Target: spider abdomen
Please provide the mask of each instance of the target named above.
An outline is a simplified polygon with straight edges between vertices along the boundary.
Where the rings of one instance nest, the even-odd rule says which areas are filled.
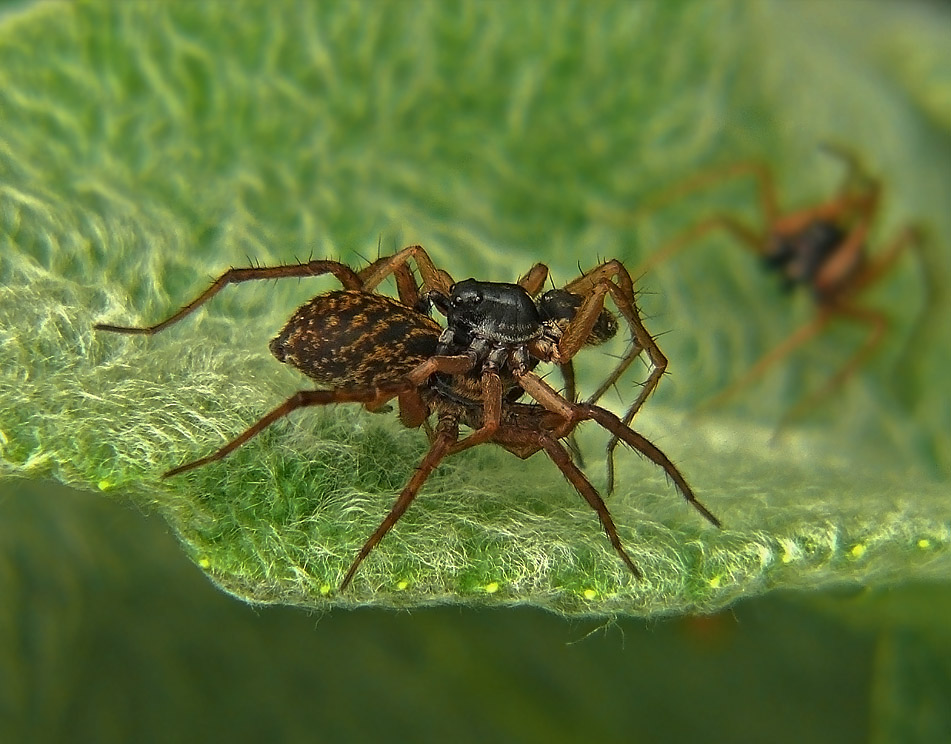
[[[278,360],[294,367],[318,383],[339,388],[371,388],[398,380],[435,354],[441,327],[432,319],[386,296],[355,290],[343,290],[318,295],[300,307],[268,347]]]

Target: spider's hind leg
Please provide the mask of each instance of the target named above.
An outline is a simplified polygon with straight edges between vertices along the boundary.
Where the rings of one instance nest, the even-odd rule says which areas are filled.
[[[303,263],[266,267],[232,268],[222,274],[200,295],[171,316],[155,325],[144,327],[130,327],[105,324],[95,324],[94,329],[125,334],[151,335],[159,332],[185,318],[227,286],[231,284],[254,280],[299,277],[312,277],[328,274],[334,275],[341,283],[345,289],[362,289],[362,280],[353,270],[340,262],[329,260],[313,260]]]
[[[326,405],[343,402],[357,402],[365,404],[369,409],[379,408],[397,393],[390,393],[375,389],[365,390],[306,390],[297,392],[257,421],[237,437],[212,454],[177,467],[165,472],[162,477],[167,478],[221,459],[225,457],[269,426],[299,408]]]

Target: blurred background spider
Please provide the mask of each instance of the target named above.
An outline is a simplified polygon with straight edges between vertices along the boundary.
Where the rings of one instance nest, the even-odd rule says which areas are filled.
[[[749,386],[785,356],[823,331],[835,319],[847,320],[868,327],[867,338],[818,389],[806,394],[781,417],[778,431],[842,385],[867,360],[885,338],[889,323],[884,312],[859,304],[859,296],[893,269],[896,262],[909,247],[921,248],[922,234],[916,225],[906,225],[876,253],[868,252],[868,234],[881,205],[882,183],[868,174],[855,154],[842,147],[825,144],[821,150],[841,160],[846,165],[846,175],[838,191],[828,200],[797,211],[783,212],[779,206],[772,171],[761,162],[741,162],[728,167],[701,174],[657,195],[624,221],[631,222],[697,190],[721,185],[732,178],[751,177],[756,185],[763,222],[761,226],[750,226],[731,214],[714,214],[699,221],[666,243],[637,268],[634,275],[641,276],[690,245],[699,244],[710,232],[723,231],[760,258],[765,269],[778,275],[785,291],[803,287],[810,291],[816,308],[815,317],[754,363],[749,370],[703,404],[703,408],[718,406]]]

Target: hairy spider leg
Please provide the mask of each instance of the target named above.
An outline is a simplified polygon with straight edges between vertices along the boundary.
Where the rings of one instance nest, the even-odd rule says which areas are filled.
[[[95,324],[94,329],[119,333],[150,335],[159,332],[183,319],[213,297],[225,287],[231,284],[254,280],[300,277],[313,277],[331,273],[339,280],[345,289],[362,289],[362,282],[359,276],[349,267],[339,262],[330,260],[312,260],[304,263],[267,267],[231,268],[216,279],[203,293],[167,319],[151,326],[143,327],[129,327],[104,324]]]
[[[272,424],[299,408],[346,402],[358,402],[370,407],[378,407],[395,396],[379,389],[369,390],[302,390],[295,393],[248,428],[244,432],[212,454],[169,470],[162,475],[164,479],[222,459]]]
[[[593,420],[663,469],[673,482],[682,496],[714,526],[720,527],[721,523],[695,496],[685,478],[665,454],[653,443],[632,429],[613,413],[596,405],[587,403],[572,403],[566,400],[534,373],[528,372],[519,376],[519,380],[525,390],[545,408],[561,416],[564,421],[563,428],[554,430],[554,434],[558,437],[564,436],[565,431],[584,420]]]
[[[549,271],[548,267],[542,263],[537,263],[517,281],[517,284],[527,291],[530,296],[536,297],[543,288],[548,277]]]
[[[494,436],[500,425],[501,420],[503,397],[503,387],[500,376],[493,370],[484,370],[481,377],[483,407],[482,426],[460,441],[454,443],[450,452],[454,454],[470,447],[490,441]]]
[[[631,276],[621,262],[615,259],[607,262],[564,286],[565,291],[587,298],[566,330],[559,343],[560,356],[572,358],[583,346],[600,313],[604,308],[604,297],[609,294],[630,327],[632,348],[593,394],[586,401],[590,403],[596,402],[615,383],[642,351],[647,351],[653,368],[630,412],[631,418],[656,387],[668,364],[667,359],[641,321]]]
[[[605,503],[600,495],[577,466],[572,461],[567,451],[554,439],[550,436],[541,433],[539,441],[549,457],[561,471],[569,482],[596,512],[603,529],[618,554],[636,579],[643,579],[643,574],[625,550],[618,534],[616,526]]]
[[[641,353],[646,350],[651,363],[652,370],[634,402],[630,405],[623,418],[625,426],[630,423],[645,401],[656,388],[668,365],[668,360],[642,322],[636,303],[633,281],[630,274],[620,261],[612,260],[573,281],[564,287],[568,291],[587,298],[566,330],[559,345],[559,353],[570,358],[580,349],[604,307],[604,297],[609,294],[631,329],[631,348],[593,394],[587,398],[586,403],[595,404],[615,383]],[[606,447],[607,491],[612,492],[615,486],[614,458],[619,439],[613,436]]]
[[[252,280],[313,277],[330,273],[336,277],[345,289],[372,291],[387,277],[395,274],[401,299],[406,304],[412,306],[418,298],[418,290],[407,265],[409,260],[415,259],[425,286],[447,291],[452,283],[452,279],[447,272],[437,269],[422,246],[414,245],[403,249],[394,255],[378,259],[358,273],[341,262],[323,259],[318,259],[296,264],[265,267],[231,268],[216,279],[207,290],[167,319],[154,325],[145,327],[131,327],[102,324],[95,325],[95,329],[120,333],[152,335],[183,319],[213,297],[228,285]]]
[[[451,417],[442,417],[437,424],[435,435],[429,450],[415,470],[413,475],[398,497],[391,509],[379,526],[363,545],[346,574],[339,588],[342,593],[349,586],[359,566],[403,515],[431,473],[450,451],[452,445],[458,437],[458,423]]]
[[[401,263],[392,268],[392,274],[396,281],[398,297],[403,304],[409,307],[414,307],[419,300],[419,289],[412,271],[407,263]],[[370,275],[379,268],[381,263],[389,261],[390,257],[382,257],[370,264],[359,272],[359,274],[365,291],[367,287],[366,276]]]
[[[298,408],[346,402],[360,402],[370,409],[378,408],[399,395],[414,391],[433,374],[440,372],[447,374],[463,374],[472,368],[472,361],[467,356],[436,356],[424,361],[402,379],[394,383],[367,389],[299,391],[264,416],[237,437],[212,454],[167,471],[163,476],[167,478],[221,459],[225,457],[269,426]]]
[[[361,289],[372,291],[388,276],[395,274],[401,301],[411,307],[415,305],[419,298],[419,291],[408,269],[408,261],[414,260],[420,273],[424,290],[434,289],[448,295],[453,282],[452,277],[445,271],[437,268],[423,247],[419,245],[411,245],[390,256],[378,259],[360,272],[360,277],[363,283]],[[412,303],[407,300],[413,299]]]

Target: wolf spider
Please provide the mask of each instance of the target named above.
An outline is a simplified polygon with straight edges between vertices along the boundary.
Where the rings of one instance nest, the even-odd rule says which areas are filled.
[[[515,346],[520,347],[515,364],[524,371],[530,371],[540,362],[556,363],[565,379],[565,398],[573,402],[577,398],[573,358],[583,347],[601,344],[616,335],[617,319],[603,304],[608,294],[630,327],[631,347],[586,402],[594,404],[612,387],[640,354],[646,350],[652,369],[622,420],[628,425],[666,372],[668,361],[641,321],[631,275],[619,260],[606,261],[560,288],[550,290],[539,296],[549,275],[548,267],[538,262],[515,285],[471,280],[455,283],[449,273],[437,268],[422,246],[413,245],[376,260],[358,272],[339,262],[325,259],[272,267],[232,268],[220,275],[208,289],[167,319],[149,327],[97,325],[96,329],[129,334],[154,334],[183,319],[230,284],[263,279],[333,275],[345,289],[373,291],[386,279],[393,275],[401,303],[426,312],[434,304],[446,315],[451,327],[440,340],[443,355],[452,344],[472,346],[466,350],[476,367],[487,362],[492,367]],[[417,398],[408,392],[399,397],[400,419],[411,429],[422,425],[427,417]],[[509,369],[501,369],[502,394],[512,403],[522,394]],[[614,490],[614,453],[619,441],[615,436],[607,448],[607,490]],[[335,376],[322,381],[329,386],[346,386],[352,382],[351,375],[338,365]],[[488,288],[485,307],[469,307],[467,303]],[[409,263],[414,261],[423,282],[418,288]],[[515,339],[507,326],[511,312],[518,326]],[[574,453],[581,453],[570,434],[569,445]],[[471,391],[474,398],[482,399],[485,391]],[[487,358],[489,350],[500,345],[492,359]],[[453,301],[463,303],[452,311]],[[452,299],[456,287],[461,296]],[[490,437],[489,430],[479,436]]]
[[[876,255],[868,255],[866,238],[880,207],[882,184],[867,173],[856,156],[846,149],[832,145],[823,145],[822,150],[846,163],[846,176],[837,193],[822,203],[786,214],[779,209],[773,175],[765,164],[757,162],[745,162],[697,176],[660,195],[636,211],[635,216],[651,212],[691,192],[745,175],[755,179],[765,224],[754,228],[728,214],[714,214],[696,223],[649,257],[634,274],[641,275],[713,231],[725,231],[762,260],[765,269],[779,274],[785,291],[801,286],[810,289],[817,309],[815,317],[762,357],[745,374],[707,401],[704,408],[721,404],[752,383],[785,356],[820,333],[836,318],[867,325],[869,334],[865,341],[818,390],[813,391],[788,410],[779,423],[779,429],[840,387],[870,356],[884,338],[889,321],[883,312],[857,304],[858,295],[885,276],[909,245],[919,248],[923,237],[916,226],[906,226]]]
[[[442,458],[485,442],[493,442],[524,459],[543,449],[597,514],[613,547],[635,577],[642,575],[623,547],[605,503],[559,441],[570,435],[581,421],[592,420],[663,469],[686,500],[716,527],[720,522],[695,497],[687,481],[664,453],[614,414],[590,402],[580,404],[562,396],[530,370],[536,362],[549,360],[566,364],[591,335],[611,325],[601,303],[605,294],[622,292],[607,278],[616,267],[604,269],[597,280],[581,278],[593,288],[576,313],[577,303],[555,294],[554,306],[542,313],[532,299],[544,282],[548,270],[539,264],[514,285],[468,281],[454,284],[445,272],[437,270],[422,248],[415,245],[356,272],[335,261],[319,260],[296,265],[229,270],[193,301],[166,320],[146,328],[97,324],[96,329],[124,333],[153,334],[184,318],[228,284],[245,280],[333,274],[346,289],[322,293],[300,307],[269,346],[278,361],[290,364],[327,389],[298,391],[216,452],[165,472],[167,478],[225,457],[274,422],[302,407],[354,401],[375,412],[396,398],[403,424],[417,428],[434,412],[437,418],[429,450],[383,521],[363,545],[340,585],[341,592],[349,586],[360,564],[401,517]],[[448,303],[449,324],[446,330],[417,308],[429,302]],[[372,291],[388,274],[395,274],[401,302]],[[617,304],[637,332],[647,335],[632,303],[623,294]],[[422,298],[407,264],[414,257],[428,289]],[[474,288],[481,297],[478,330],[469,326]],[[525,335],[525,317],[512,309],[528,312],[539,327]],[[518,403],[513,399],[527,392],[537,403]],[[469,426],[473,432],[459,440],[459,424]]]

